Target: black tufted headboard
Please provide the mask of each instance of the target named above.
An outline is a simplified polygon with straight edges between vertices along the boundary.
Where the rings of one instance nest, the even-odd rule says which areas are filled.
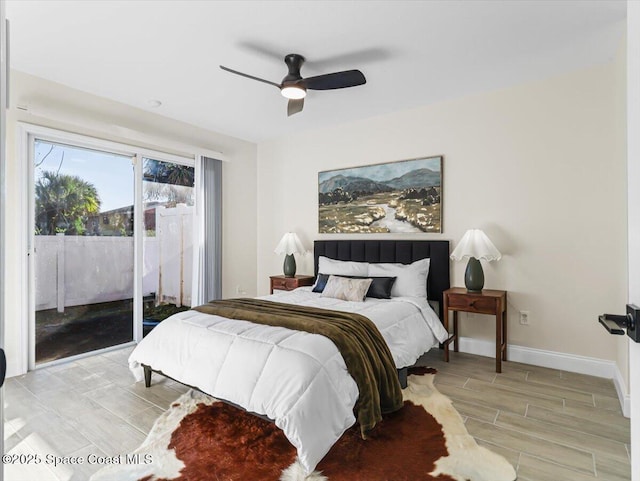
[[[426,258],[431,258],[427,283],[427,299],[439,302],[439,315],[442,320],[442,303],[443,291],[450,287],[450,279],[449,240],[428,240],[422,241],[408,240],[319,240],[314,242],[314,274],[318,275],[318,259],[320,255],[333,259],[347,261],[397,263],[409,264],[415,261]]]

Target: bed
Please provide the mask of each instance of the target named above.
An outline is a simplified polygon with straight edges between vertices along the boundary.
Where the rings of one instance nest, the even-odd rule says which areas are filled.
[[[327,338],[314,334],[223,317],[190,310],[175,315],[165,320],[140,342],[129,358],[130,368],[139,381],[144,377],[148,387],[151,372],[155,371],[248,411],[273,420],[297,450],[299,461],[307,473],[311,472],[345,430],[355,423],[354,409],[359,395],[358,388],[336,346]],[[442,314],[442,292],[449,287],[449,241],[337,240],[314,242],[314,274],[318,277],[320,266],[329,262],[357,263],[359,268],[365,264],[373,270],[400,264],[408,266],[422,264],[423,259],[429,259],[426,295],[385,299],[366,298],[364,302],[345,301],[314,292],[310,286],[258,298],[264,300],[362,314],[375,323],[388,346],[401,379],[406,370],[423,353],[442,342],[447,335],[431,305]]]

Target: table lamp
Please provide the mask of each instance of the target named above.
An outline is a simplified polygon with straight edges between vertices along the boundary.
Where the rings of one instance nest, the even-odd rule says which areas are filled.
[[[294,256],[295,253],[304,253],[306,251],[297,235],[292,232],[286,232],[283,236],[274,251],[276,254],[285,254],[283,270],[286,277],[294,277],[296,270],[296,264]]]
[[[465,273],[465,286],[469,292],[481,292],[484,285],[484,274],[480,259],[488,261],[498,260],[501,258],[501,254],[495,246],[482,230],[476,229],[469,229],[464,235],[454,250],[450,257],[458,262],[466,257],[469,258]]]

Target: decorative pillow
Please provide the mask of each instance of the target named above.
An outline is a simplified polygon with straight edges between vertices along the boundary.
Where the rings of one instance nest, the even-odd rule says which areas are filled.
[[[409,264],[391,263],[373,263],[369,264],[368,276],[375,277],[390,277],[394,276],[397,278],[391,290],[392,297],[417,297],[426,298],[427,294],[426,290],[430,259],[426,258]]]
[[[326,286],[326,284],[329,278],[330,274],[319,273],[317,277],[316,281],[313,287],[312,292],[321,293],[323,292]]]
[[[371,279],[360,279],[348,278],[330,275],[325,288],[320,297],[328,297],[335,298],[347,301],[363,302],[365,298],[366,293],[370,286],[372,281]]]
[[[391,294],[392,288],[397,278],[395,277],[371,277],[372,282],[368,290],[366,295],[367,297],[383,299],[389,299],[392,297]]]
[[[368,277],[373,280],[366,294],[366,297],[385,299],[391,299],[391,289],[397,277]],[[312,292],[321,293],[325,288],[329,275],[327,274],[320,273],[312,290]],[[366,277],[350,276],[342,276],[345,277],[360,279],[364,279]]]
[[[355,276],[366,277],[368,274],[368,269],[369,263],[365,262],[343,261],[328,258],[324,256],[319,256],[319,261],[318,272],[325,274],[330,274],[342,276]]]

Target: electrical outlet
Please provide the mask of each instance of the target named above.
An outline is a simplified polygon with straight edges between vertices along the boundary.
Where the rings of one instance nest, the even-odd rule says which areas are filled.
[[[528,311],[520,311],[520,324],[523,325],[529,325],[530,323],[530,312]]]

